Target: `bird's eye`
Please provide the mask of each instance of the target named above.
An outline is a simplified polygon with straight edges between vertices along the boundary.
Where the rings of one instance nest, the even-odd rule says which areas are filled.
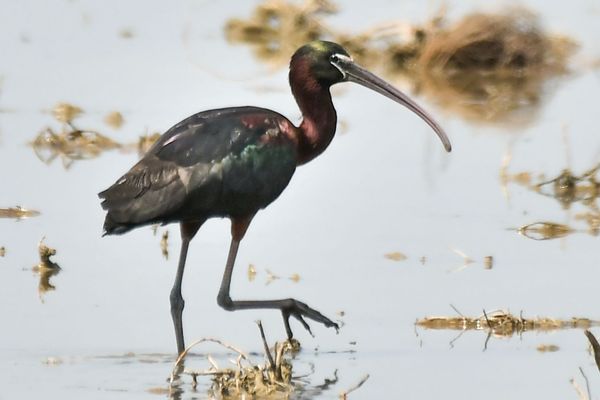
[[[330,61],[334,63],[336,63],[340,61],[340,57],[336,54],[332,54],[330,57]]]

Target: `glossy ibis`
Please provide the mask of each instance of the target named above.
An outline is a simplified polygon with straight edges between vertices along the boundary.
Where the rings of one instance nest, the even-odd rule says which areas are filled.
[[[306,304],[291,298],[275,300],[231,300],[230,283],[238,247],[256,213],[276,199],[288,184],[297,167],[308,162],[323,152],[334,137],[337,119],[330,93],[331,85],[342,82],[355,82],[388,97],[412,110],[433,128],[447,151],[451,150],[450,142],[442,129],[425,111],[397,89],[353,62],[348,53],[338,43],[315,41],[300,47],[291,58],[289,80],[293,94],[302,112],[303,119],[298,128],[278,112],[256,107],[224,108],[197,113],[180,122],[164,133],[141,160],[99,196],[107,213],[104,224],[105,234],[121,234],[137,227],[149,224],[179,222],[181,230],[182,245],[175,281],[170,295],[171,309],[179,354],[184,350],[182,315],[184,303],[181,293],[181,285],[189,243],[204,222],[211,217],[228,217],[231,221],[231,244],[217,300],[221,307],[229,311],[244,309],[277,309],[281,311],[288,339],[293,336],[288,317],[293,316],[310,332],[306,318],[337,329],[337,324]]]

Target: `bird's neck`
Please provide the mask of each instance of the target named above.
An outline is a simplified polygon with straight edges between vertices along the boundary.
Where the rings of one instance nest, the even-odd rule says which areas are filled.
[[[336,112],[332,102],[331,95],[328,87],[323,87],[313,79],[291,73],[290,80],[293,94],[296,99],[302,113],[303,119],[296,133],[298,146],[298,165],[304,164],[321,154],[327,147],[335,135],[337,120]]]

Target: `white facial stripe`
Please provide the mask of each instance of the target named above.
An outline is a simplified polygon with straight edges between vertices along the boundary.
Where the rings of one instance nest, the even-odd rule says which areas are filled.
[[[335,56],[341,61],[349,63],[349,62],[353,62],[352,58],[347,56],[343,54],[336,53]],[[331,64],[338,69],[343,76],[344,80],[346,77],[346,72],[338,65],[334,62],[332,60]]]

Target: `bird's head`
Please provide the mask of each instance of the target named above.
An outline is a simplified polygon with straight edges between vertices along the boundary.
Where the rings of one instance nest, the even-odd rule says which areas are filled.
[[[311,85],[311,81],[320,88],[328,89],[331,85],[342,82],[354,82],[373,90],[405,106],[422,118],[437,134],[447,151],[451,151],[451,144],[446,134],[439,124],[422,108],[405,94],[387,82],[355,63],[347,51],[340,45],[333,42],[317,40],[306,44],[298,49],[292,57],[290,65],[290,80],[295,79],[304,80],[305,85]]]

